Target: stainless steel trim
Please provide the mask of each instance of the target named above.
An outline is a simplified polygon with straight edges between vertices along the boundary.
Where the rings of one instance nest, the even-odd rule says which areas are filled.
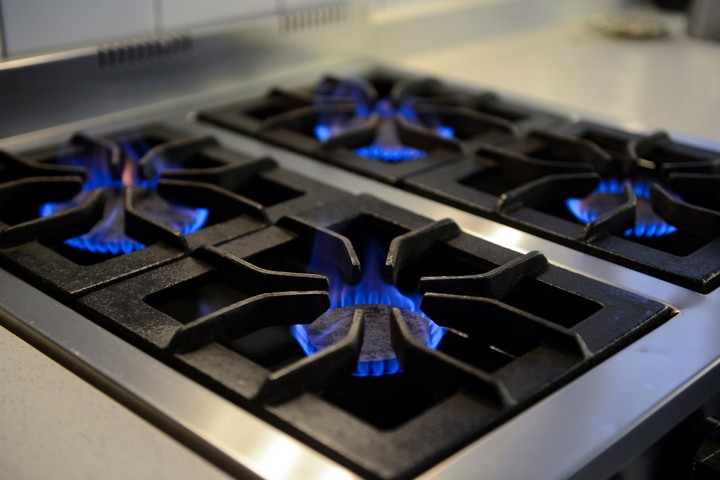
[[[29,67],[39,65],[77,59],[93,55],[96,50],[95,47],[83,47],[81,48],[73,49],[60,52],[42,54],[25,57],[21,57],[16,59],[2,57],[3,60],[0,64],[0,72],[4,70],[9,70]]]
[[[223,469],[234,475],[279,479],[312,478],[351,480],[356,476],[303,444],[183,376],[128,344],[0,268],[0,324],[37,346],[55,359],[129,407],[145,418],[203,455]]]
[[[238,78],[231,82],[221,83],[214,88],[205,88],[166,98],[154,96],[140,104],[120,101],[115,108],[108,111],[104,109],[81,116],[81,120],[74,121],[56,110],[41,109],[30,114],[28,118],[52,118],[51,127],[43,128],[32,122],[33,127],[23,132],[2,138],[2,125],[0,125],[0,149],[33,148],[46,144],[66,141],[63,137],[77,130],[93,130],[111,126],[115,128],[134,128],[143,123],[165,120],[173,115],[180,117],[198,106],[220,105],[227,103],[228,99],[242,98],[251,95],[261,95],[272,83],[302,85],[314,81],[322,72],[333,71],[339,73],[356,71],[370,65],[371,60],[357,57],[339,57],[334,55],[303,65],[295,65],[292,53],[280,52],[273,62],[278,68],[283,65],[282,70],[276,70],[272,67],[265,70],[262,76],[256,72],[245,78],[240,70],[231,70]],[[168,79],[147,79],[143,80],[151,91],[150,84],[159,88],[166,88]],[[75,89],[71,97],[72,105],[85,103],[82,89]],[[15,120],[23,116],[22,112],[13,109],[18,105],[10,105],[7,110],[17,114]],[[94,58],[84,68],[96,71]],[[196,45],[195,58],[202,47]],[[2,72],[0,72],[0,86],[2,86]],[[4,106],[0,96],[0,110]],[[100,100],[95,97],[91,104]],[[144,72],[134,71],[141,76]],[[140,93],[135,96],[143,98]]]

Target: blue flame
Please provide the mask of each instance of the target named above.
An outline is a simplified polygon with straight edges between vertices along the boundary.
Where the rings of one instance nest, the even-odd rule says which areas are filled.
[[[453,127],[441,124],[437,115],[426,115],[426,120],[421,120],[417,113],[415,105],[417,102],[414,97],[410,97],[403,102],[397,112],[406,120],[410,122],[432,130],[443,138],[451,139],[455,137],[455,130]]]
[[[315,106],[323,106],[336,104],[338,102],[342,103],[350,99],[356,108],[356,114],[360,117],[368,117],[372,112],[368,95],[370,91],[366,82],[363,78],[350,76],[343,79],[339,82],[329,81],[325,81],[321,83],[316,91],[314,102]]]
[[[330,126],[322,124],[319,124],[314,127],[314,132],[317,139],[322,142],[329,140],[332,135],[332,130]]]
[[[88,232],[81,236],[64,240],[65,244],[77,249],[94,253],[114,255],[126,254],[145,248],[145,245],[126,236],[124,232],[124,219],[123,190],[130,185],[137,186],[153,191],[157,185],[158,178],[140,179],[137,173],[138,160],[150,149],[143,145],[138,148],[128,144],[121,144],[125,155],[125,166],[120,179],[112,173],[107,159],[94,157],[90,158],[78,156],[62,157],[57,162],[61,164],[86,167],[88,176],[81,192],[68,202],[59,203],[49,202],[41,205],[39,211],[41,217],[52,215],[81,205],[96,189],[103,189],[108,193],[102,220]],[[154,193],[145,200],[145,208],[138,208],[148,216],[177,230],[185,235],[201,229],[209,217],[209,210],[202,208],[189,209],[185,207],[170,205]]]
[[[455,137],[455,131],[452,127],[448,126],[440,125],[441,126],[437,127],[437,132],[441,137],[450,139]]]
[[[341,133],[358,124],[372,114],[377,114],[381,119],[375,141],[370,145],[356,149],[354,153],[363,158],[392,163],[396,163],[421,159],[427,157],[427,152],[403,145],[395,132],[395,128],[387,125],[397,114],[410,122],[432,129],[439,135],[445,138],[453,138],[455,133],[452,127],[439,124],[429,127],[419,120],[415,105],[416,101],[412,97],[404,100],[397,109],[389,98],[382,98],[372,104],[365,93],[367,89],[363,87],[365,80],[356,78],[348,78],[329,89],[327,84],[323,84],[317,93],[315,104],[320,105],[330,104],[339,99],[352,99],[355,105],[355,118],[348,120],[338,115],[324,114],[313,129],[314,136],[321,142],[327,142],[332,136]]]
[[[378,143],[373,144],[356,149],[355,152],[358,156],[368,159],[384,161],[393,163],[419,159],[427,156],[426,152],[424,151],[401,145],[385,146]],[[331,126],[319,124],[314,127],[314,131],[316,138],[322,142],[329,140],[333,134]]]
[[[396,287],[382,279],[381,267],[385,261],[385,253],[381,244],[377,240],[367,237],[363,243],[366,249],[361,259],[363,269],[360,281],[356,284],[347,284],[338,269],[324,261],[317,253],[322,247],[316,242],[314,255],[308,270],[313,273],[326,275],[330,280],[329,296],[331,305],[329,310],[356,305],[387,305],[413,312],[425,321],[422,330],[424,344],[433,349],[437,348],[447,329],[437,325],[420,310],[421,296],[417,291],[405,295]],[[362,356],[353,375],[361,377],[395,374],[401,371],[399,361],[394,357],[381,360],[362,360]],[[332,327],[311,338],[308,331],[309,325],[293,325],[290,331],[308,356],[319,351],[315,344],[335,331]]]
[[[584,223],[589,223],[612,210],[614,206],[618,206],[621,202],[621,196],[624,192],[624,182],[614,179],[603,179],[595,190],[588,196],[584,198],[571,198],[566,200],[566,206],[577,219]],[[665,222],[653,212],[650,202],[650,193],[651,183],[645,181],[631,182],[633,191],[638,199],[636,214],[636,222],[635,226],[624,231],[623,235],[627,237],[644,238],[660,237],[676,232],[677,228]]]
[[[123,218],[123,208],[118,204],[122,201],[112,196],[105,208],[106,214],[100,222],[84,235],[65,240],[64,243],[74,248],[95,253],[116,255],[129,253],[144,248],[144,245],[127,237],[122,232]],[[77,206],[88,197],[87,192],[83,192],[69,202],[63,203],[46,203],[41,206],[40,213],[42,217],[48,216]]]
[[[332,136],[332,129],[328,125],[318,124],[313,129],[316,138],[322,142],[327,142]],[[437,129],[437,134],[444,138],[455,138],[455,129],[446,125],[440,125]],[[421,150],[416,150],[414,151],[419,152],[424,156],[424,152]],[[404,147],[410,150],[415,150],[411,148]]]
[[[358,156],[368,159],[376,160],[393,163],[403,162],[425,158],[427,154],[425,151],[405,146],[400,146],[388,147],[375,143],[368,146],[356,149],[355,152]]]

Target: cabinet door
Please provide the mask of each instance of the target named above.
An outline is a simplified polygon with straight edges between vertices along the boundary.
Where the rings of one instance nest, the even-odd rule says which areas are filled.
[[[153,33],[154,23],[152,0],[1,0],[2,19],[7,51],[10,55],[35,51],[63,50],[75,46],[82,46],[112,40]]]
[[[267,15],[275,13],[276,4],[274,0],[160,0],[160,7],[161,27],[166,30],[216,24],[228,21],[233,21]]]

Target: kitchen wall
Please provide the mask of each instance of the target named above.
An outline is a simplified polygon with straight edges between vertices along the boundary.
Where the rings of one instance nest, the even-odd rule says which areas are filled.
[[[283,14],[259,16],[242,21],[207,23],[188,29],[178,29],[154,36],[137,35],[112,42],[96,41],[74,48],[59,43],[48,52],[30,51],[0,61],[0,109],[10,121],[0,122],[0,137],[19,137],[26,133],[72,123],[75,130],[86,128],[84,121],[101,117],[124,115],[137,117],[176,108],[189,110],[212,99],[231,98],[241,90],[246,94],[261,93],[275,76],[306,72],[308,82],[311,72],[326,71],[321,66],[349,62],[358,67],[355,59],[362,56],[368,43],[367,2],[359,0],[332,3],[316,8],[298,8],[314,4],[309,0],[299,0],[294,3],[269,1]],[[45,0],[34,0],[26,4],[45,3]],[[8,0],[1,0],[3,8],[9,5]],[[79,0],[56,0],[71,3]]]
[[[52,52],[64,51],[111,42],[142,39],[164,34],[212,29],[239,30],[246,24],[274,17],[281,19],[290,12],[306,13],[288,21],[302,25],[322,22],[324,18],[344,14],[350,4],[364,6],[353,11],[371,11],[371,19],[375,27],[370,51],[392,55],[442,46],[447,44],[527,26],[531,23],[558,16],[558,12],[572,14],[593,8],[601,9],[609,4],[628,3],[621,0],[321,0],[153,0],[127,0],[120,2],[109,0],[0,0],[0,61]],[[379,51],[374,45],[383,45]]]
[[[121,2],[110,0],[0,0],[0,51],[6,57],[14,57],[80,47],[99,43],[200,27],[214,26],[255,19],[279,13],[298,10],[323,4],[344,3],[331,0],[206,0],[200,2],[193,0],[125,0]]]
[[[262,15],[259,1],[209,0],[214,6],[192,16],[179,6],[187,1],[186,9],[197,8],[187,0],[128,0],[119,7],[106,0],[0,0],[5,26],[21,18],[31,30],[37,24],[59,24],[37,34],[45,40],[33,40],[35,50],[20,50],[0,63],[0,92],[12,92],[12,95],[0,95],[0,111],[13,112],[12,122],[0,122],[0,137],[20,136],[24,133],[122,112],[132,116],[201,104],[214,99],[230,98],[241,90],[246,94],[261,93],[277,76],[298,75],[309,81],[320,71],[336,71],[344,65],[352,72],[378,60],[392,66],[403,56],[480,39],[487,41],[502,34],[537,26],[623,2],[619,0],[381,0],[263,0],[280,15]],[[127,18],[137,22],[117,43],[102,45],[111,33],[116,40],[122,31],[115,24],[124,24]],[[167,26],[168,41],[141,32],[161,30]],[[92,21],[81,22],[82,10],[93,3]],[[175,34],[190,30],[193,35],[177,38]],[[41,43],[51,55],[38,55]],[[309,8],[321,2],[323,8]],[[246,22],[236,19],[246,14]],[[151,22],[141,18],[149,14]],[[85,128],[79,123],[72,128]],[[82,31],[73,33],[73,26]]]

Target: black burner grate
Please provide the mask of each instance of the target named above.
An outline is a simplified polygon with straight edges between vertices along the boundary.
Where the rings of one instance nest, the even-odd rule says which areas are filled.
[[[437,80],[412,78],[379,71],[363,77],[325,77],[313,89],[292,91],[273,89],[264,97],[201,113],[201,119],[241,133],[247,133],[389,183],[397,183],[407,176],[457,160],[468,150],[480,144],[499,144],[506,143],[533,126],[554,126],[567,124],[562,118],[508,102],[491,93],[475,93],[446,86]]]
[[[464,233],[450,220],[434,222],[367,196],[339,200],[320,208],[285,216],[272,225],[216,245],[197,248],[189,256],[83,296],[74,304],[79,311],[366,477],[377,478],[408,478],[426,469],[671,316],[673,310],[661,304],[553,266],[538,252],[522,255]],[[364,283],[375,268],[382,284],[406,298],[423,296],[419,311],[410,311],[410,303],[400,307],[389,297],[365,297],[337,307],[336,288],[349,290]],[[293,333],[325,320],[334,315],[333,329],[324,332],[333,339],[317,352],[307,357]],[[361,369],[366,343],[384,337],[394,358]],[[445,332],[435,343],[418,334],[418,317],[424,314]],[[369,239],[378,243],[384,252],[378,266],[364,248]]]
[[[6,266],[55,294],[68,298],[183,256],[202,245],[215,244],[263,227],[287,212],[312,208],[322,202],[346,196],[343,192],[281,169],[270,158],[252,158],[224,149],[212,137],[189,137],[158,125],[101,138],[78,134],[66,145],[22,155],[0,154],[0,239],[0,261]],[[167,211],[175,212],[178,207],[183,212],[202,212],[202,221],[192,228],[167,222]]]
[[[646,136],[624,132],[589,123],[580,123],[567,128],[561,133],[534,131],[516,144],[502,148],[484,146],[477,149],[474,156],[448,168],[443,167],[405,180],[407,188],[458,207],[501,221],[705,294],[720,285],[720,198],[719,153],[678,143],[663,133]]]
[[[366,195],[352,196],[278,167],[272,159],[248,157],[221,147],[212,137],[188,137],[159,126],[97,138],[77,134],[64,149],[0,156],[0,260],[9,268],[100,325],[363,476],[386,479],[409,478],[423,472],[675,314],[665,305],[551,265],[541,252],[520,254],[462,232],[452,220],[432,221]],[[524,143],[476,147],[481,165],[498,181],[509,182],[502,201],[512,206],[512,195],[547,177],[581,179],[577,195],[590,188],[599,171],[616,168],[625,150],[602,148],[588,140],[547,134],[528,135]],[[119,231],[145,247],[125,253],[82,251],[66,241],[86,233],[105,217],[112,194],[124,213]],[[208,210],[206,221],[195,231],[182,232],[146,210],[147,195],[160,197],[165,204]],[[643,161],[660,163],[673,176],[673,189],[689,183],[709,165],[700,157],[679,166],[665,144],[661,150],[644,149]],[[451,101],[455,94],[430,81],[399,86],[396,80],[374,80],[373,89],[383,98],[402,88],[428,98],[427,105]],[[44,204],[71,201],[77,205],[42,216]],[[95,164],[113,181],[88,189],[96,179]],[[465,186],[476,191],[484,180],[465,174]],[[506,176],[516,169],[523,173],[521,182]]]

